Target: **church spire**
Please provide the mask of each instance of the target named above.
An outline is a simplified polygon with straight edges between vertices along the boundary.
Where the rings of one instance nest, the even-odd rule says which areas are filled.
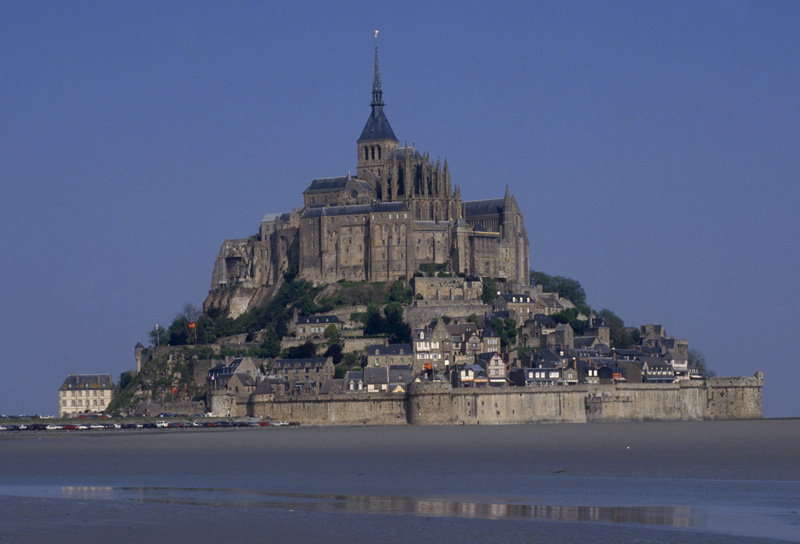
[[[378,55],[378,44],[377,40],[378,34],[378,30],[375,30],[375,57],[374,76],[371,105],[373,108],[377,106],[381,107],[384,106],[382,98],[381,79],[380,79]]]

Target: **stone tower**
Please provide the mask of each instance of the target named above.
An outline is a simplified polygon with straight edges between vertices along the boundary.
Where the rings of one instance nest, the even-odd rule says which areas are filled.
[[[384,161],[398,147],[399,143],[393,131],[383,110],[384,104],[382,97],[381,81],[379,71],[377,37],[377,30],[375,36],[375,61],[371,108],[371,112],[363,131],[357,142],[358,151],[357,178],[373,182],[373,187],[384,173]]]

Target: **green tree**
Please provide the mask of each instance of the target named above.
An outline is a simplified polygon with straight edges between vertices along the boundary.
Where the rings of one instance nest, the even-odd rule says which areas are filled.
[[[531,285],[541,285],[544,292],[558,293],[561,297],[571,301],[575,305],[582,308],[586,306],[586,294],[580,283],[574,279],[562,276],[551,276],[545,273],[531,270],[530,275]]]
[[[323,333],[324,337],[332,341],[338,339],[340,335],[339,330],[337,326],[332,324],[326,327]]]
[[[503,319],[496,317],[490,321],[491,328],[500,335],[501,351],[505,353],[509,350],[509,348],[517,343],[518,330],[516,320],[510,317]]]
[[[386,321],[381,314],[380,309],[375,304],[371,303],[367,305],[367,314],[364,334],[368,336],[383,334],[386,328]]]
[[[303,359],[316,357],[317,347],[313,342],[308,341],[299,346],[289,348],[282,353],[283,357],[289,359]]]
[[[168,345],[169,341],[169,335],[167,329],[157,324],[148,334],[152,345],[155,346],[164,346]]]
[[[391,334],[390,343],[409,343],[411,334],[410,326],[403,321],[403,308],[398,302],[390,302],[384,307],[385,325],[385,332]]]
[[[568,308],[560,312],[550,315],[550,318],[559,323],[569,323],[573,330],[576,336],[582,336],[585,328],[586,322],[580,319],[579,320],[580,311],[576,308]]]
[[[396,302],[402,304],[411,304],[413,292],[411,289],[407,288],[405,282],[397,279],[390,287],[387,298],[391,302]]]
[[[488,277],[484,277],[482,280],[483,287],[482,292],[481,299],[484,304],[488,304],[494,301],[497,297],[497,291],[496,282],[494,278]]]
[[[332,357],[333,365],[339,365],[344,357],[342,345],[338,344],[331,344],[324,353],[324,357]]]
[[[611,311],[612,310],[604,309],[597,314],[601,317],[604,318],[609,327],[612,347],[619,349],[629,349],[633,344],[633,338],[630,329],[626,328],[623,320]]]
[[[696,367],[703,378],[716,377],[716,372],[708,367],[706,361],[705,357],[701,351],[693,349],[689,349],[688,354],[688,362],[690,366]]]

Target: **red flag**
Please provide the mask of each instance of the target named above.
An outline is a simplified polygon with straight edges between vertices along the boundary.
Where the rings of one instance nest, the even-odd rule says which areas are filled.
[[[195,329],[196,327],[196,323],[194,322],[190,322],[188,325],[189,329]]]

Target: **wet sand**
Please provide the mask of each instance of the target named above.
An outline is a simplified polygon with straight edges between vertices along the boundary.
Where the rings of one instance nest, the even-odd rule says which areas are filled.
[[[778,526],[800,520],[788,507],[794,497],[800,508],[800,420],[765,420],[757,421],[540,425],[485,427],[349,427],[13,433],[0,435],[0,542],[253,542],[358,542],[475,541],[576,542],[739,542],[800,541],[758,526],[779,515]]]

